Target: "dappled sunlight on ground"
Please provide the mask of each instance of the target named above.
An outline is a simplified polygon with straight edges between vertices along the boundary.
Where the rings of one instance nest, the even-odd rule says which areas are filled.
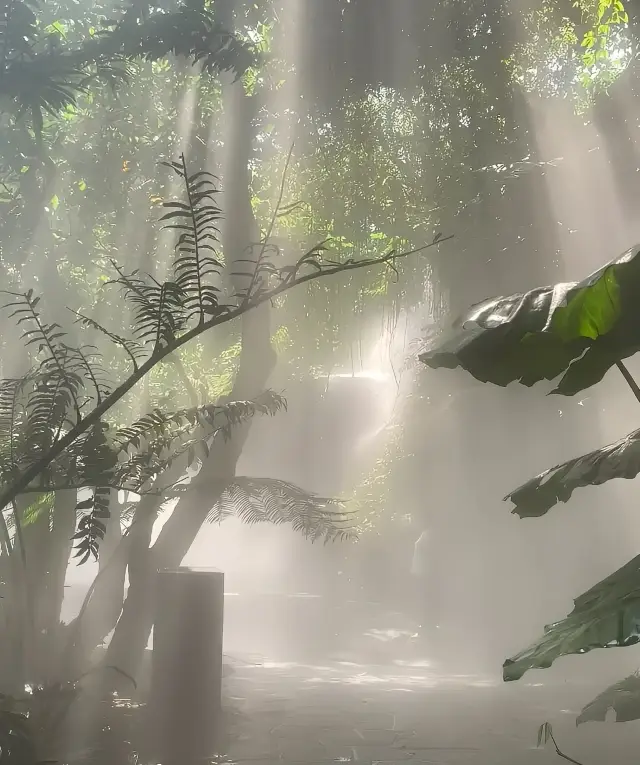
[[[231,701],[240,711],[240,723],[231,740],[228,756],[233,763],[323,763],[354,762],[371,764],[416,763],[423,765],[541,765],[558,761],[554,751],[536,748],[537,728],[545,721],[551,722],[564,750],[585,764],[607,762],[623,765],[636,764],[634,741],[638,733],[627,726],[594,725],[575,728],[575,718],[582,706],[602,688],[557,680],[551,685],[539,681],[503,684],[499,677],[444,672],[426,658],[399,659],[382,666],[348,661],[275,662],[252,657],[234,662],[234,673],[227,682]]]
[[[436,688],[445,686],[480,687],[490,687],[498,684],[496,680],[468,674],[443,675],[429,669],[431,665],[426,659],[413,662],[399,662],[399,666],[364,665],[352,662],[337,662],[325,665],[316,665],[291,662],[273,662],[267,661],[253,665],[253,670],[276,670],[296,676],[302,684],[321,684],[378,686],[387,690],[409,691],[414,688]],[[245,670],[249,671],[252,665],[245,665]]]

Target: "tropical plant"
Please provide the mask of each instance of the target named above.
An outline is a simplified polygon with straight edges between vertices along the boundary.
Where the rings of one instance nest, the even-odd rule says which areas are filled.
[[[455,323],[450,333],[420,354],[421,361],[431,368],[461,368],[480,381],[505,386],[514,381],[529,387],[541,381],[554,381],[553,394],[571,396],[598,383],[611,367],[616,366],[639,402],[640,390],[623,361],[640,350],[640,333],[636,309],[640,286],[640,247],[635,246],[581,282],[554,285],[525,293],[487,300],[475,306]],[[503,663],[504,680],[517,680],[531,668],[547,668],[560,656],[585,653],[593,649],[635,645],[640,641],[640,555],[576,599],[573,612],[564,619],[545,628],[544,635],[535,644]],[[522,518],[543,516],[560,502],[567,502],[577,488],[600,485],[615,478],[635,478],[640,470],[637,430],[619,441],[549,469],[504,497],[514,503],[513,512]],[[627,704],[620,709],[622,719],[630,719],[630,694],[638,694],[638,682],[632,677],[610,689],[585,708],[580,721],[603,719],[609,706],[617,709],[622,694]],[[640,716],[637,700],[633,717]]]
[[[169,280],[161,282],[139,272],[127,273],[114,263],[114,283],[132,306],[134,337],[124,338],[84,314],[75,314],[80,331],[98,333],[128,359],[129,373],[121,382],[112,382],[93,345],[72,342],[59,324],[45,321],[38,298],[31,292],[9,293],[7,307],[20,329],[25,346],[32,351],[32,365],[21,377],[0,382],[0,506],[9,512],[16,534],[12,537],[6,522],[3,535],[8,564],[25,553],[21,536],[29,513],[19,507],[24,494],[48,495],[52,492],[88,490],[89,495],[77,502],[76,553],[83,562],[97,553],[106,531],[112,490],[123,490],[140,495],[183,491],[189,487],[158,484],[158,480],[180,461],[179,477],[206,459],[214,443],[229,437],[232,429],[258,413],[272,415],[285,406],[284,398],[270,391],[247,402],[223,400],[169,412],[157,409],[129,425],[118,427],[111,418],[117,403],[156,366],[175,357],[181,348],[210,329],[231,321],[301,284],[350,270],[382,264],[394,268],[394,262],[408,254],[392,251],[375,258],[340,262],[328,259],[326,241],[305,253],[292,265],[281,267],[268,256],[267,239],[258,245],[257,255],[246,254],[243,272],[235,274],[242,286],[225,299],[221,257],[216,250],[217,224],[221,215],[213,176],[203,171],[189,173],[185,158],[166,164],[184,186],[184,200],[165,202],[164,226],[176,234],[176,254]],[[219,503],[214,503],[213,515],[219,520],[233,511],[249,521],[289,522],[309,536],[330,538],[348,533],[340,502],[313,496],[285,482],[263,479],[239,479],[221,487]],[[32,671],[29,641],[25,641],[21,685]],[[29,611],[28,574],[24,571],[25,597]]]
[[[2,382],[3,416],[0,507],[8,507],[23,493],[95,486],[98,490],[121,489],[137,492],[152,477],[167,469],[178,454],[188,451],[194,461],[194,448],[258,411],[273,414],[285,404],[274,393],[258,402],[241,402],[214,408],[202,406],[166,414],[157,411],[107,437],[109,426],[104,417],[150,370],[204,332],[232,320],[300,284],[344,271],[381,264],[390,265],[410,253],[390,252],[380,257],[357,261],[338,262],[325,258],[326,241],[304,253],[293,266],[279,267],[266,257],[266,242],[255,260],[245,259],[252,263],[248,286],[230,303],[219,302],[222,262],[215,257],[216,223],[220,216],[212,174],[202,171],[189,175],[184,157],[169,165],[185,184],[185,201],[168,202],[162,220],[179,233],[172,280],[161,283],[137,272],[127,274],[114,263],[117,284],[133,307],[135,338],[120,337],[94,320],[78,313],[79,324],[100,331],[111,343],[120,347],[130,360],[130,376],[113,386],[89,346],[68,346],[65,331],[57,324],[44,322],[39,307],[40,299],[31,290],[23,294],[9,293],[11,315],[20,327],[25,344],[36,349],[37,363],[23,377]],[[200,424],[206,432],[202,440],[184,442],[185,435]],[[95,497],[77,509],[87,509],[100,501]],[[436,236],[433,245],[443,240]]]

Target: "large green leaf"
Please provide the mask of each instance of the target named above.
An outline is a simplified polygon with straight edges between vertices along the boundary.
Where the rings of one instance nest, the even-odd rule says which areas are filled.
[[[591,485],[600,485],[615,478],[634,479],[640,471],[640,430],[636,430],[619,441],[555,466],[541,473],[507,495],[504,500],[511,500],[515,506],[512,512],[522,518],[529,517],[539,517],[545,514],[558,502],[567,502],[575,489]]]
[[[623,680],[610,686],[584,707],[576,721],[577,725],[587,722],[599,721],[604,722],[609,709],[616,713],[616,722],[626,722],[640,719],[640,673],[635,672]]]
[[[640,314],[636,308],[640,292],[640,246],[636,246],[579,283],[564,283],[536,289],[526,293],[489,299],[473,307],[455,323],[449,336],[420,355],[420,361],[433,368],[462,368],[481,381],[503,386],[515,381],[527,386],[562,376],[553,393],[572,395],[599,382],[614,363],[640,350]]]
[[[597,648],[623,647],[640,643],[640,555],[575,600],[573,611],[565,619],[546,627],[544,634],[536,643],[505,662],[503,666],[503,677],[505,681],[518,680],[531,668],[548,668],[559,657],[572,654],[581,654]]]

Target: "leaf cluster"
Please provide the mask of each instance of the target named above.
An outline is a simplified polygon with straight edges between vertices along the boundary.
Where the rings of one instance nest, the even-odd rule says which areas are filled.
[[[212,9],[185,4],[172,13],[155,8],[147,14],[141,14],[134,6],[119,19],[106,22],[103,28],[77,46],[62,44],[58,35],[47,32],[38,22],[37,12],[40,0],[8,0],[3,5],[0,29],[0,97],[17,118],[29,113],[36,136],[41,136],[45,115],[55,115],[75,104],[78,97],[86,92],[91,82],[100,81],[114,87],[129,77],[135,60],[157,61],[170,56],[185,57],[206,72],[231,72],[238,78],[255,62],[252,48],[219,24]]]

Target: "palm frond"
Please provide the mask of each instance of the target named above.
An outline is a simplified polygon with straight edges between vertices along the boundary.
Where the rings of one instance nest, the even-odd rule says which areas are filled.
[[[34,0],[5,0],[0,7],[0,65],[3,71],[6,71],[7,66],[13,56],[29,56],[32,50],[32,46],[37,36],[37,22],[36,11],[39,4]]]
[[[219,192],[214,183],[215,177],[210,173],[202,171],[189,175],[184,153],[178,162],[161,163],[175,172],[184,183],[186,200],[165,202],[162,206],[170,210],[160,218],[165,224],[164,228],[177,231],[176,256],[173,265],[176,283],[184,293],[184,305],[190,318],[195,317],[200,324],[204,323],[206,316],[219,312],[218,298],[219,288],[210,282],[211,277],[220,278],[223,265],[217,258],[215,245],[219,237],[218,223],[223,215],[215,197]]]
[[[308,492],[292,483],[277,479],[244,477],[238,476],[225,488],[220,498],[207,517],[208,522],[218,523],[232,516],[237,517],[245,523],[252,524],[264,522],[279,525],[286,524],[313,541],[323,538],[325,542],[355,538],[354,515],[345,509],[345,503],[341,500],[319,496]]]
[[[86,71],[62,59],[55,58],[47,61],[46,66],[42,60],[14,60],[7,66],[0,82],[0,94],[14,103],[18,116],[30,110],[36,124],[42,123],[43,113],[55,115],[76,103],[77,96],[87,92],[88,81]]]

